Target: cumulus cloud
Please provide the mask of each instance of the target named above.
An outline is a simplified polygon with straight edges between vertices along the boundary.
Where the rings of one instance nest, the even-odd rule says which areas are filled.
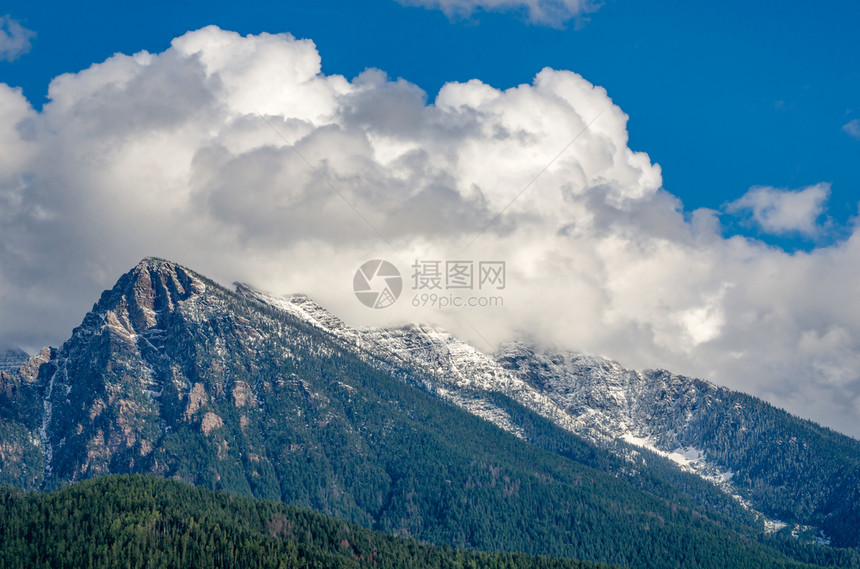
[[[769,187],[754,187],[743,196],[729,204],[726,209],[728,213],[748,213],[761,229],[772,234],[800,233],[809,236],[815,236],[820,230],[818,220],[824,211],[824,205],[830,194],[830,184],[820,183],[800,190],[794,191]]]
[[[42,111],[35,111],[19,90],[0,84],[0,343],[34,348],[63,341],[101,291],[145,255],[171,258],[225,283],[240,279],[277,293],[306,292],[356,326],[421,321],[445,327],[485,349],[512,338],[528,338],[550,346],[606,354],[634,367],[663,367],[747,391],[854,435],[860,435],[860,304],[854,300],[860,284],[860,232],[840,243],[793,254],[744,237],[723,238],[717,211],[685,212],[679,199],[662,189],[661,167],[628,146],[627,117],[602,89],[573,72],[544,69],[530,83],[502,91],[477,80],[446,84],[433,100],[417,86],[372,69],[353,79],[321,73],[321,59],[313,43],[286,35],[245,36],[210,27],[176,38],[165,52],[118,55],[80,72],[55,78]],[[422,291],[411,288],[410,268],[416,260],[506,261],[506,288],[473,293],[502,295],[504,307],[449,310],[414,305]],[[823,184],[788,194],[769,189],[742,197],[743,208],[774,228],[807,230],[821,212],[828,188]],[[407,284],[403,297],[391,308],[372,310],[358,302],[352,290],[354,272],[364,261],[384,257],[401,269]]]
[[[13,61],[30,50],[31,46],[30,40],[35,36],[35,33],[25,28],[17,21],[7,15],[5,16],[0,16],[0,60]]]
[[[843,130],[852,137],[860,139],[860,119],[854,119],[843,125]]]
[[[469,17],[477,10],[498,11],[524,10],[530,22],[537,24],[559,27],[573,19],[581,19],[598,9],[600,4],[592,0],[398,0],[401,4],[442,10],[449,18],[460,17]]]

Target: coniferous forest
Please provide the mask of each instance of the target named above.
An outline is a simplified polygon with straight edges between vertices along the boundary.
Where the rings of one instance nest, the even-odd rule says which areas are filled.
[[[8,487],[0,488],[0,566],[8,569],[37,567],[64,568],[244,568],[290,568],[345,569],[369,567],[381,569],[408,568],[471,569],[585,569],[609,566],[590,563],[517,554],[492,554],[429,545],[412,539],[390,536],[302,509],[281,504],[230,495],[142,474],[105,477],[72,485],[50,493],[28,493]]]
[[[11,569],[35,567],[66,568],[230,568],[237,567],[330,569],[372,567],[376,569],[567,569],[608,568],[613,566],[561,558],[451,548],[377,532],[298,507],[229,494],[146,475],[113,475],[73,484],[51,492],[29,492],[7,486],[0,487],[0,567]],[[728,546],[721,556],[719,547],[701,549],[699,559],[684,558],[690,551],[679,544],[654,544],[658,547],[676,547],[679,555],[672,559],[668,549],[641,552],[660,560],[659,567],[858,567],[857,556],[823,547],[816,551],[798,546],[790,552],[792,542],[763,544],[744,561],[734,558]],[[794,562],[784,554],[793,553]]]

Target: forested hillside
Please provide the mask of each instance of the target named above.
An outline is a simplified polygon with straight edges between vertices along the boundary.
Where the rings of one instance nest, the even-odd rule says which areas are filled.
[[[68,486],[49,494],[24,492],[8,487],[0,487],[0,568],[9,569],[40,567],[63,568],[108,568],[151,569],[216,567],[220,568],[415,569],[598,569],[608,566],[570,560],[512,554],[492,554],[433,546],[410,539],[390,536],[294,507],[228,495],[149,476],[108,476]]]

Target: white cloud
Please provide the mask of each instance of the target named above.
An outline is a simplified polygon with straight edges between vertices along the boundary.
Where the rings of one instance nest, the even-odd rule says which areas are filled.
[[[628,147],[627,117],[601,89],[573,72],[545,69],[529,84],[502,91],[476,80],[447,84],[432,102],[418,87],[373,69],[352,80],[322,74],[314,43],[282,35],[243,36],[211,27],[178,37],[165,53],[121,55],[51,82],[49,103],[36,113],[17,89],[0,86],[0,342],[31,346],[62,341],[101,291],[144,256],[157,255],[179,261],[224,283],[242,279],[278,293],[306,292],[356,325],[420,321],[442,325],[482,346],[524,335],[548,344],[609,355],[633,367],[664,367],[760,395],[793,411],[858,435],[860,392],[860,274],[860,232],[839,244],[792,254],[740,236],[724,240],[716,212],[700,209],[686,216],[678,199],[662,189],[661,168]],[[358,303],[351,290],[355,268],[371,258],[387,258],[407,274],[414,259],[507,261],[504,309],[448,311],[414,308],[409,287],[395,307],[373,311]],[[770,189],[740,198],[746,208],[776,229],[809,230],[821,211],[828,187],[821,185],[788,194]],[[498,219],[467,249],[466,245],[503,209]]]
[[[730,213],[738,213],[749,212],[756,223],[766,232],[777,235],[795,232],[811,236],[818,234],[820,230],[818,219],[824,211],[824,205],[830,194],[830,184],[820,183],[800,190],[793,191],[768,187],[754,187],[739,199],[729,204],[726,209]]]
[[[13,61],[30,50],[31,46],[30,40],[35,36],[35,33],[25,28],[17,21],[7,15],[5,16],[0,16],[0,60]]]
[[[442,10],[448,17],[469,17],[477,10],[498,11],[525,10],[530,22],[537,24],[559,27],[573,19],[581,19],[599,8],[600,3],[593,0],[398,0],[401,4]]]
[[[860,139],[860,119],[854,119],[843,125],[843,130],[851,136]]]

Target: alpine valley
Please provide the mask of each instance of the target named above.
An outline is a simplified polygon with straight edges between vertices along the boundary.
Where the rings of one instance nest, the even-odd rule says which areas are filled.
[[[226,526],[237,510],[290,517],[290,527],[311,524],[338,540],[347,525],[256,499],[284,502],[373,530],[417,539],[430,544],[499,553],[544,555],[637,568],[700,567],[860,567],[860,442],[791,415],[753,397],[665,371],[632,371],[603,358],[512,343],[488,355],[444,332],[419,325],[390,329],[353,329],[305,296],[276,297],[239,283],[232,291],[186,268],[161,259],[146,258],[102,296],[60,349],[45,349],[25,361],[19,352],[0,353],[0,483],[19,487],[0,492],[1,536],[14,525],[25,536],[48,526],[37,503],[103,499],[106,512],[130,492],[151,510],[162,494],[176,495],[185,509],[197,498],[211,509],[201,518]],[[212,493],[190,498],[192,491],[141,476],[70,491],[67,484],[112,474],[149,474],[232,494],[228,502]],[[451,566],[533,566],[540,558],[504,565],[501,557],[460,557]],[[32,527],[8,522],[23,512],[35,520]],[[311,554],[323,556],[339,552],[322,547]],[[256,529],[236,526],[232,531],[254,535]],[[384,538],[366,532],[367,544]]]

